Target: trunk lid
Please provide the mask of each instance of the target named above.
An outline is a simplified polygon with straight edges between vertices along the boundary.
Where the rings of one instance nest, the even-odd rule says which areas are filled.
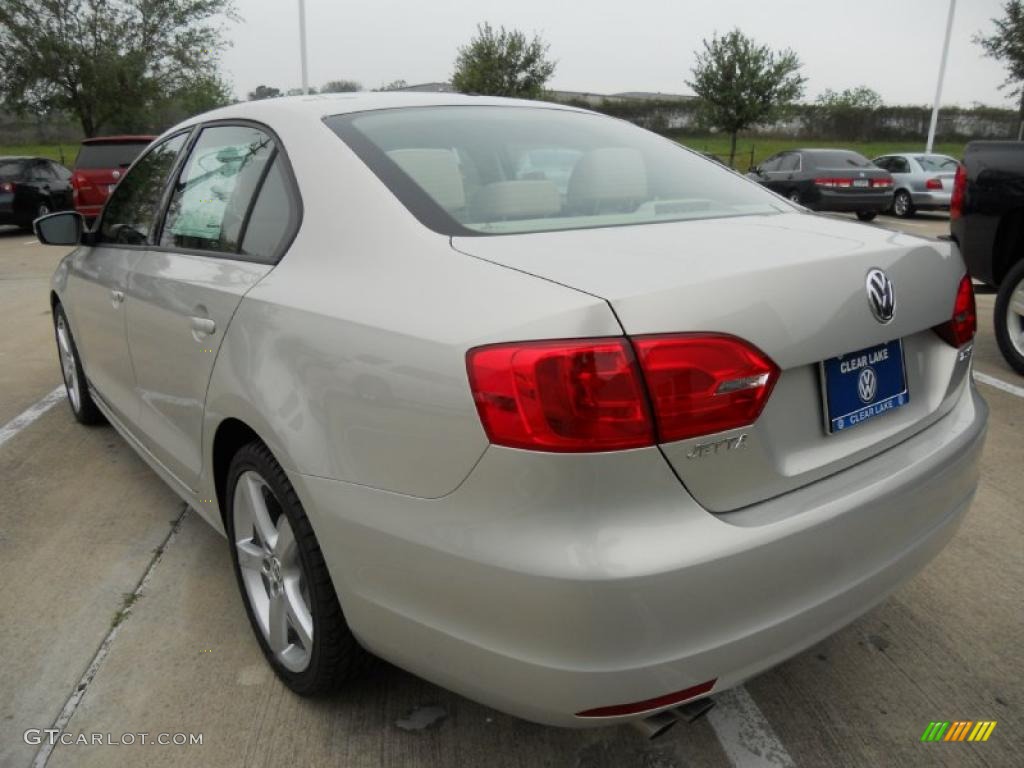
[[[949,242],[929,240],[826,217],[797,213],[492,237],[454,237],[451,244],[458,251],[581,290],[607,301],[630,336],[698,331],[731,334],[752,343],[774,360],[782,373],[759,420],[747,428],[662,445],[662,451],[692,495],[711,512],[730,511],[810,483],[878,453],[923,428],[950,408],[969,361],[930,330],[949,319],[964,266]],[[903,342],[909,403],[846,430],[829,435],[825,427],[820,361],[897,339]],[[884,269],[894,286],[895,312],[891,322],[883,325],[873,317],[867,298],[866,275],[871,268]]]

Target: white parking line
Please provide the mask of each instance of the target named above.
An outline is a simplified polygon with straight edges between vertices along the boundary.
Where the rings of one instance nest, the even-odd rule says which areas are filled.
[[[974,370],[973,375],[975,380],[1021,398],[1024,398],[1024,387],[1014,385],[992,376]]]
[[[734,768],[792,768],[795,763],[746,689],[741,686],[715,696],[716,705],[707,715],[708,720]]]
[[[65,399],[66,395],[65,387],[61,385],[0,428],[0,447],[37,419],[58,402]]]

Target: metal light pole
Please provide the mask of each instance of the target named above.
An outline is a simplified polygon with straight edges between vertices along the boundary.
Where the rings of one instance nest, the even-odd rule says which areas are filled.
[[[305,0],[298,0],[299,10],[300,42],[301,72],[301,77],[302,93],[309,94],[308,79],[307,52],[305,10]],[[947,44],[948,42],[948,33],[947,35]]]
[[[950,0],[949,10],[937,84],[931,117],[926,149],[926,153],[932,153],[937,124],[942,89],[948,54],[956,0]]]

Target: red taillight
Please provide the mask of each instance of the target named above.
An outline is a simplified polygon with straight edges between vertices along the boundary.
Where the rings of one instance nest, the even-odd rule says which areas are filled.
[[[974,338],[977,326],[977,319],[975,299],[972,280],[969,275],[965,275],[959,284],[954,304],[953,317],[948,321],[934,328],[935,332],[948,343],[953,346],[959,348]]]
[[[653,428],[632,350],[624,337],[576,341],[529,342],[488,346],[471,350],[467,357],[470,384],[481,420],[491,442],[512,447],[562,452],[605,451],[639,447],[653,444]]]
[[[925,185],[927,190],[942,190],[942,183],[941,179],[936,177],[927,179]]]
[[[597,718],[622,716],[641,713],[660,708],[676,705],[711,691],[718,679],[714,679],[680,691],[664,695],[659,697],[628,704],[605,706],[587,710],[576,713],[577,717]]]
[[[0,191],[5,192],[13,192],[15,189],[15,184],[10,182],[6,182],[4,183],[0,183]]]
[[[963,208],[967,182],[966,170],[964,164],[959,164],[956,171],[953,190],[951,195],[950,206],[950,219],[957,219],[961,217],[963,213]]]
[[[871,180],[871,187],[878,188],[888,188],[893,185],[893,181],[891,177],[885,177],[883,178],[876,178]]]
[[[747,343],[733,337],[705,334],[678,335],[626,338],[498,344],[469,350],[467,361],[471,389],[485,431],[492,443],[511,447],[560,452],[608,451],[647,446],[744,426],[757,419],[780,372],[773,362]]]
[[[634,344],[656,417],[659,442],[666,442],[718,432],[751,424],[759,417],[779,374],[777,366],[757,349],[735,337],[706,334],[690,334],[674,336],[638,337]]]
[[[852,187],[852,179],[848,178],[842,178],[824,177],[822,178],[817,178],[813,181],[817,186],[830,187]]]

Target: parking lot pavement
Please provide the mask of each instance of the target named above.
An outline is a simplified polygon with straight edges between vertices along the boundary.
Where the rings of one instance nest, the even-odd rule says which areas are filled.
[[[181,504],[109,427],[85,428],[76,424],[62,401],[13,430],[0,446],[0,585],[0,648],[0,766],[104,766],[251,766],[287,764],[365,766],[701,766],[1024,765],[1024,655],[1024,557],[1024,398],[981,383],[992,414],[979,491],[973,510],[952,543],[923,573],[860,620],[726,697],[711,716],[648,744],[629,728],[572,731],[541,727],[490,710],[385,664],[338,696],[312,702],[292,696],[270,673],[248,628],[223,539]],[[60,381],[46,301],[47,279],[61,251],[28,244],[28,236],[0,234],[0,321],[8,331],[0,339],[0,429],[46,396]],[[202,745],[27,745],[24,730],[54,725],[73,735],[110,734],[202,734]],[[992,295],[978,297],[980,327],[975,349],[977,370],[1017,387],[1024,383],[998,356],[991,328]],[[930,720],[997,720],[988,742],[921,744],[919,738]],[[944,234],[947,221],[880,219],[878,226],[924,225]]]

